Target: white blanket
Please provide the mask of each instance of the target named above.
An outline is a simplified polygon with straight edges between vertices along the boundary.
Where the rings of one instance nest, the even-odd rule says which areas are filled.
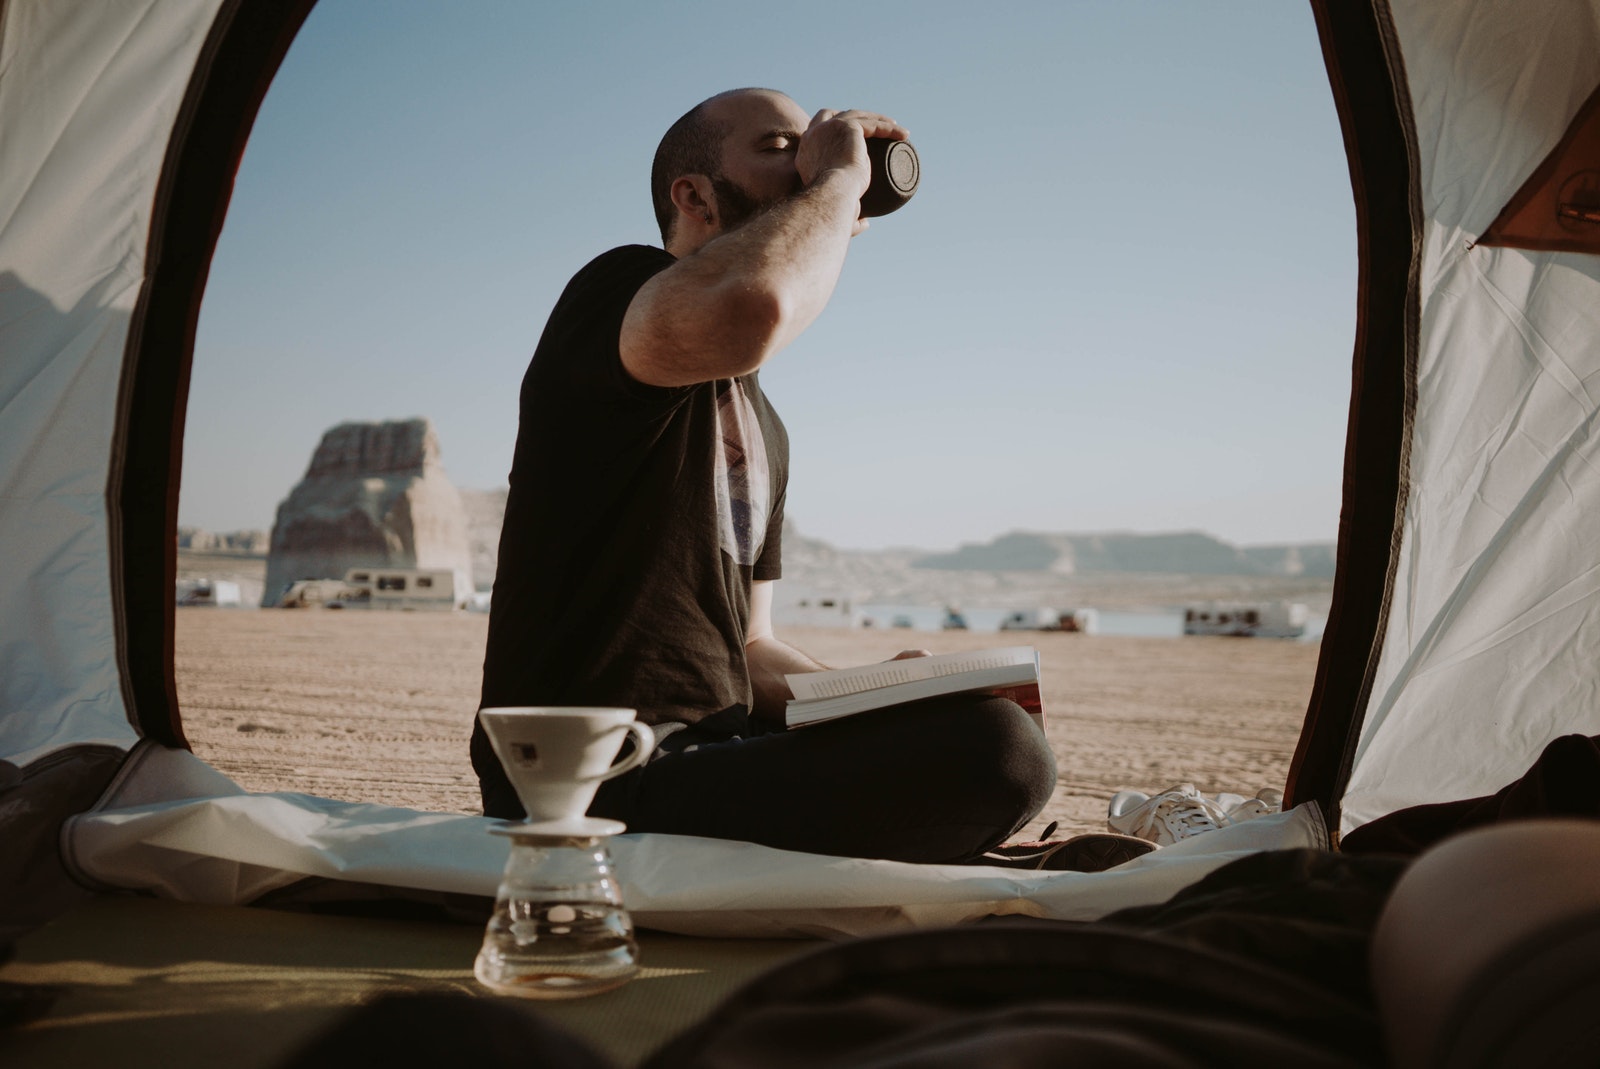
[[[1196,836],[1102,873],[1040,872],[971,865],[923,865],[811,855],[738,842],[656,834],[620,835],[609,841],[627,906],[638,926],[677,933],[739,937],[810,936],[843,937],[957,923],[997,914],[1088,921],[1127,906],[1158,903],[1229,861],[1263,850],[1327,846],[1327,832],[1314,804]],[[63,831],[64,856],[78,877],[91,884],[144,891],[183,901],[242,904],[308,876],[426,890],[494,896],[510,846],[505,836],[488,834],[499,820],[331,800],[297,793],[249,794],[190,753],[141,744],[96,809],[70,819]]]

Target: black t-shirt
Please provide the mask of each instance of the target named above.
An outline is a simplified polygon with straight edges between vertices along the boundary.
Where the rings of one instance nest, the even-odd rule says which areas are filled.
[[[482,695],[482,705],[616,705],[637,708],[641,720],[654,725],[693,724],[716,714],[716,734],[742,733],[752,696],[744,650],[751,580],[778,579],[788,450],[787,435],[752,375],[675,388],[652,387],[634,380],[623,368],[618,343],[623,315],[641,285],[676,261],[661,248],[629,246],[603,253],[572,278],[553,310],[522,384],[519,427],[492,601]]]

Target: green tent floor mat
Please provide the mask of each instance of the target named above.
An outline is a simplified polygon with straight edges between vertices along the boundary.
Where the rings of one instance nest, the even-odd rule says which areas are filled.
[[[621,1064],[632,1065],[708,1014],[729,992],[770,967],[819,946],[810,941],[705,939],[641,932],[639,977],[615,991],[572,1000],[522,1000],[493,995],[474,980],[472,966],[483,932],[470,925],[324,916],[103,895],[20,939],[0,978],[14,1001],[28,995],[13,984],[49,988],[55,997],[43,1015],[0,1031],[0,1062],[13,1069],[74,1065],[118,1065],[119,1069],[229,1066],[234,1069],[274,1067],[350,1008],[386,994],[445,992],[495,999],[564,1027]]]

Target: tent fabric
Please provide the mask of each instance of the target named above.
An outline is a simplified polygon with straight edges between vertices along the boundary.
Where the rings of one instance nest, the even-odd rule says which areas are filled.
[[[1600,86],[1596,87],[1577,115],[1567,133],[1479,239],[1478,244],[1600,254]]]
[[[999,914],[1086,921],[1134,904],[1159,902],[1230,861],[1262,850],[1327,846],[1326,830],[1314,805],[1242,823],[1157,850],[1104,873],[1042,872],[963,865],[922,865],[806,854],[729,841],[656,834],[622,835],[609,842],[628,909],[640,926],[682,934],[737,937],[846,937],[884,931],[953,924]],[[310,877],[493,898],[510,848],[505,837],[489,833],[500,821],[325,799],[294,793],[248,794],[192,754],[144,743],[93,810],[69,819],[62,836],[67,865],[87,885],[138,890],[173,899],[214,904],[247,904]]]
[[[1558,734],[1600,732],[1600,550],[1589,519],[1600,511],[1600,438],[1595,432],[1600,375],[1600,259],[1590,255],[1475,246],[1473,240],[1559,141],[1600,77],[1600,1],[1556,5],[1536,19],[1520,6],[1391,4],[1413,122],[1422,218],[1414,406],[1404,524],[1380,651],[1342,803],[1342,831],[1406,806],[1489,794],[1514,778]]]
[[[116,653],[116,610],[110,550],[113,522],[106,503],[128,329],[141,292],[154,193],[180,102],[218,3],[164,4],[149,0],[87,8],[43,0],[8,0],[0,15],[0,123],[6,146],[0,157],[0,445],[0,540],[8,558],[0,572],[0,603],[12,621],[0,629],[0,756],[22,765],[57,748],[79,744],[130,745],[137,737],[130,723]]]
[[[830,947],[779,966],[733,995],[707,1019],[673,1041],[646,1064],[651,1069],[691,1069],[712,1066],[760,1066],[775,1069],[828,1066],[862,1069],[897,1066],[1109,1066],[1172,1069],[1189,1066],[1369,1067],[1381,1059],[1379,1028],[1371,1009],[1287,971],[1192,941],[1110,924],[1090,926],[1003,922],[954,930],[897,934]]]
[[[1600,739],[1568,734],[1551,742],[1524,775],[1491,796],[1411,807],[1370,821],[1341,839],[1340,850],[1346,853],[1413,857],[1445,840],[1471,830],[1500,823],[1552,817],[1592,818],[1600,822]]]
[[[55,750],[76,745],[130,746],[143,735],[182,745],[172,678],[172,598],[183,405],[201,291],[246,135],[262,94],[312,1],[140,0],[100,5],[4,0],[0,8],[0,316],[0,545],[7,547],[0,592],[10,622],[0,628],[0,758],[22,766]]]
[[[22,769],[0,797],[0,899],[0,949],[21,932],[45,922],[71,904],[83,899],[89,893],[67,873],[60,860],[58,841],[60,826],[69,817],[93,806],[122,764],[124,754],[116,748],[92,746],[57,750]]]
[[[1550,739],[1571,732],[1592,734],[1600,715],[1594,696],[1594,576],[1600,556],[1582,537],[1596,488],[1589,460],[1590,380],[1597,360],[1597,260],[1585,254],[1489,248],[1474,243],[1499,210],[1559,144],[1600,75],[1600,4],[1587,0],[1532,13],[1526,6],[1384,2],[1341,4],[1313,3],[1344,132],[1356,199],[1361,272],[1337,579],[1313,693],[1286,793],[1290,803],[1318,799],[1338,835],[1401,808],[1488,794],[1513,778]]]

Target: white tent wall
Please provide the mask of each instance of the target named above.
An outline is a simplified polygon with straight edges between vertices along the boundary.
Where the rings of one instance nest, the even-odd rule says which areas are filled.
[[[1550,739],[1569,732],[1600,733],[1600,536],[1600,437],[1595,434],[1600,385],[1600,257],[1471,245],[1565,133],[1580,106],[1600,82],[1600,1],[1554,4],[1534,15],[1522,3],[1440,4],[1417,0],[1390,5],[1412,111],[1423,218],[1415,409],[1403,533],[1382,648],[1342,809],[1342,831],[1408,805],[1489,794],[1521,774]]]
[[[5,130],[0,162],[0,458],[0,545],[6,547],[0,594],[9,622],[0,632],[0,756],[21,765],[55,749],[91,742],[128,747],[136,738],[125,704],[116,654],[112,517],[106,501],[129,325],[146,277],[146,252],[155,195],[175,118],[220,0],[122,2],[87,5],[56,0],[8,0],[0,8],[0,129]]]

